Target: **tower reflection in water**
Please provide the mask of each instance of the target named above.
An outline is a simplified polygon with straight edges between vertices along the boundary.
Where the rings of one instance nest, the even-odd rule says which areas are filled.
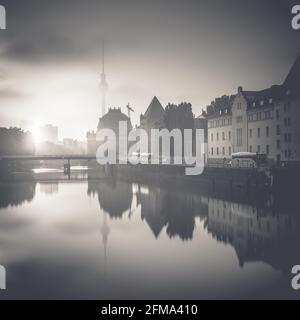
[[[275,203],[272,196],[268,194],[252,195],[240,190],[236,192],[221,191],[216,193],[204,192],[203,193],[192,191],[187,188],[179,188],[172,186],[133,184],[112,179],[101,181],[88,181],[88,195],[97,195],[103,216],[103,223],[101,230],[105,251],[109,232],[109,223],[107,215],[112,219],[126,219],[137,211],[141,216],[141,220],[147,224],[154,237],[158,239],[164,231],[170,239],[177,237],[183,241],[192,241],[196,228],[196,218],[202,221],[206,231],[217,241],[232,246],[235,250],[240,268],[249,262],[264,262],[285,273],[289,273],[291,265],[300,260],[300,256],[295,249],[296,244],[299,243],[300,220],[295,210],[296,207],[290,199],[283,199],[279,202]],[[132,210],[134,199],[139,210]]]
[[[200,186],[158,182],[146,183],[126,181],[109,177],[98,180],[76,181],[11,182],[0,185],[1,229],[0,250],[0,262],[8,271],[8,281],[11,291],[7,291],[7,297],[28,297],[28,284],[34,285],[35,291],[31,296],[56,297],[84,297],[101,298],[116,297],[120,298],[137,297],[189,297],[193,298],[224,297],[256,297],[259,288],[263,297],[271,297],[276,290],[283,298],[294,293],[290,285],[291,277],[291,267],[300,261],[298,246],[299,241],[300,221],[297,209],[297,195],[272,195],[266,192],[250,193],[242,189],[230,190],[216,186],[213,191]],[[215,274],[223,272],[224,278],[219,282],[215,280]],[[65,279],[60,287],[50,279]],[[45,279],[44,274],[50,275]]]

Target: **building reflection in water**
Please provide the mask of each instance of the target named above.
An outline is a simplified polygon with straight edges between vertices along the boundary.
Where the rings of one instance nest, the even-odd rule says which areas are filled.
[[[58,193],[59,189],[59,183],[57,182],[41,182],[39,183],[40,191],[41,193],[47,195],[52,195]]]
[[[233,246],[236,252],[240,266],[243,266],[245,262],[262,261],[268,263],[274,268],[278,269],[286,273],[289,272],[291,267],[300,256],[296,257],[298,251],[294,251],[295,244],[299,242],[300,221],[298,216],[290,214],[283,214],[275,211],[273,207],[266,206],[263,210],[254,206],[212,198],[209,198],[208,204],[207,230],[216,240],[229,244]]]
[[[26,181],[22,182],[10,182],[0,183],[0,208],[6,208],[10,206],[19,206],[23,204],[25,202],[30,202],[34,199],[36,190],[36,182],[34,181]]]
[[[132,184],[126,182],[108,178],[104,180],[98,181],[88,181],[88,196],[97,195],[100,206],[102,210],[108,213],[111,218],[121,219],[124,213],[130,209],[132,203],[133,197]]]
[[[232,196],[227,192],[216,195],[207,194],[203,195],[191,191],[185,188],[168,187],[157,185],[151,185],[133,184],[122,181],[114,181],[114,178],[99,182],[93,181],[88,182],[88,195],[98,195],[98,200],[103,213],[103,219],[101,228],[105,257],[109,231],[107,215],[114,219],[123,219],[125,211],[129,213],[130,218],[133,199],[135,196],[137,207],[140,207],[141,218],[148,226],[154,237],[158,239],[164,229],[169,238],[179,237],[183,241],[192,240],[196,230],[196,219],[198,218],[202,221],[204,228],[216,241],[231,245],[235,250],[241,268],[246,262],[262,261],[284,272],[289,272],[291,265],[295,263],[295,251],[290,249],[299,241],[300,219],[290,209],[284,214],[275,207],[272,198],[269,194],[252,197],[248,195],[239,196],[236,192]]]
[[[103,216],[102,220],[102,224],[100,230],[102,237],[102,241],[104,253],[104,279],[108,278],[107,277],[107,254],[108,238],[110,231],[107,215],[108,215],[113,219],[121,219],[124,213],[129,210],[130,213],[133,197],[132,184],[110,178],[98,181],[94,180],[88,180],[88,190],[87,192],[89,196],[97,196],[98,200]]]
[[[152,232],[157,239],[163,228],[166,227],[166,231],[169,237],[172,238],[176,236],[183,240],[190,240],[193,238],[193,234],[195,227],[195,218],[198,216],[205,217],[207,212],[207,203],[204,197],[183,192],[183,191],[167,189],[159,186],[142,186],[138,185],[137,195],[136,193],[137,202],[141,207],[141,218],[146,221]]]
[[[198,187],[179,184],[167,185],[157,182],[147,184],[127,182],[112,178],[105,178],[100,180],[91,180],[87,182],[53,182],[36,186],[36,182],[32,181],[7,183],[0,185],[0,207],[5,209],[1,212],[1,241],[11,241],[13,249],[15,244],[9,238],[19,237],[18,248],[26,243],[22,237],[34,234],[35,222],[42,221],[44,226],[50,217],[49,231],[45,240],[48,247],[49,237],[53,230],[71,240],[65,243],[81,242],[81,236],[92,241],[84,241],[81,249],[87,252],[92,248],[90,253],[95,259],[96,270],[102,274],[108,289],[115,279],[108,279],[107,271],[122,273],[122,267],[131,269],[132,264],[127,262],[129,256],[138,259],[144,251],[150,259],[170,259],[174,255],[179,259],[185,256],[193,272],[199,272],[199,277],[210,276],[211,265],[217,258],[222,268],[222,263],[230,265],[232,273],[240,271],[246,275],[255,268],[261,268],[279,270],[284,277],[284,281],[289,284],[291,266],[300,262],[300,254],[297,248],[300,238],[300,217],[297,211],[297,195],[290,194],[271,195],[267,193],[258,196],[245,191],[216,190],[212,193]],[[56,227],[62,222],[71,227],[72,233]],[[24,204],[24,210],[9,209]],[[44,205],[47,215],[41,215],[40,210]],[[55,197],[45,197],[44,194],[50,194],[58,192]],[[86,198],[86,186],[89,197],[94,197],[94,202]],[[39,259],[42,251],[38,250],[36,258]],[[171,248],[170,256],[166,256],[165,252]],[[185,275],[179,274],[184,284]],[[52,205],[56,214],[52,217]],[[249,269],[250,262],[256,262]],[[55,232],[53,240],[57,239]],[[78,253],[78,247],[73,251]],[[222,255],[217,257],[213,253]],[[156,271],[161,274],[162,269]],[[33,243],[37,242],[35,237]]]

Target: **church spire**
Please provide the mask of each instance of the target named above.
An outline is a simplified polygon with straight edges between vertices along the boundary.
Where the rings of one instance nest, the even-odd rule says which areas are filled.
[[[102,67],[101,80],[100,87],[102,99],[102,115],[103,117],[106,112],[106,96],[108,88],[108,85],[106,80],[105,67],[105,53],[104,40],[102,43]]]

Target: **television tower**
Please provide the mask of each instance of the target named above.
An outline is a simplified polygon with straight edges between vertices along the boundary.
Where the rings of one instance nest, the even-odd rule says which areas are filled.
[[[102,99],[102,117],[105,115],[106,111],[106,97],[108,89],[108,85],[106,80],[105,69],[105,53],[104,42],[103,40],[102,47],[102,67],[101,80],[100,87]]]

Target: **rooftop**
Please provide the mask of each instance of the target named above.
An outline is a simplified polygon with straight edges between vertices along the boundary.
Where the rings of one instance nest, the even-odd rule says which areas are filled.
[[[156,119],[162,117],[164,114],[164,109],[159,101],[155,95],[143,116],[144,117],[150,119]]]
[[[283,84],[279,85],[274,85],[269,88],[263,90],[257,91],[245,91],[241,89],[242,93],[248,104],[247,107],[249,109],[273,106],[275,101],[285,100],[288,97],[296,98],[300,98],[300,53],[295,62],[289,72]],[[225,95],[215,99],[207,108],[207,113],[208,117],[213,117],[221,115],[231,114],[231,110],[234,99],[237,95],[233,95],[229,96]]]

